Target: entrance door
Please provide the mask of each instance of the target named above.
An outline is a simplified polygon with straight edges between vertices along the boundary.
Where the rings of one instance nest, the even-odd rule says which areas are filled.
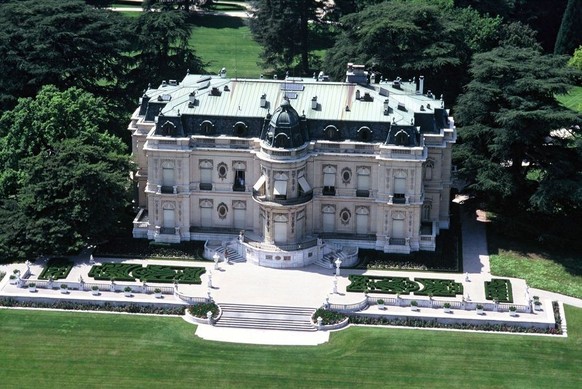
[[[277,243],[286,243],[287,239],[287,223],[275,222],[274,225],[274,241]]]
[[[392,237],[397,239],[401,239],[405,238],[404,229],[404,220],[398,220],[394,219],[392,225]]]
[[[236,209],[235,207],[234,212],[234,228],[240,229],[244,229],[245,228],[246,220],[246,210],[244,209]]]

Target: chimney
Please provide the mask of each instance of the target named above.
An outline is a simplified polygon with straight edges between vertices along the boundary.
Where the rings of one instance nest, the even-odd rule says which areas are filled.
[[[311,103],[311,107],[313,110],[317,110],[318,108],[317,96],[314,96],[312,99]]]
[[[383,106],[384,108],[384,115],[389,115],[389,110],[390,112],[389,105],[389,99],[385,99],[384,102]]]
[[[422,76],[419,76],[419,88],[417,92],[417,94],[423,95],[424,83],[424,76],[420,75]]]
[[[267,98],[266,94],[263,94],[260,99],[260,107],[262,108],[266,108],[267,106],[267,102],[266,98]]]

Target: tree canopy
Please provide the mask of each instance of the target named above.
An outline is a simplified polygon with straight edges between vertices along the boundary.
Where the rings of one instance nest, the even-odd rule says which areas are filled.
[[[136,83],[141,83],[145,80],[158,83],[163,80],[174,79],[185,74],[188,69],[193,73],[203,72],[203,63],[188,45],[191,34],[191,28],[184,12],[175,10],[170,10],[163,12],[144,12],[135,21],[132,27],[136,38],[136,43],[134,48],[137,52],[133,58],[135,62],[129,74],[129,79]]]
[[[417,2],[392,1],[380,4],[346,16],[341,19],[341,31],[333,48],[328,50],[324,63],[325,70],[335,79],[342,79],[348,62],[364,64],[371,70],[381,73],[384,78],[393,79],[397,77],[410,78],[420,75],[426,76],[427,87],[436,90],[454,91],[464,82],[463,69],[470,60],[471,50],[469,44],[480,45],[485,37],[471,36],[469,26],[477,30],[476,23],[464,25],[442,7],[425,4],[424,0]],[[468,19],[472,22],[480,21],[481,17],[475,12],[468,11],[462,14],[466,23]],[[492,19],[489,30],[494,29],[498,22]]]
[[[102,239],[116,227],[116,222],[123,215],[128,202],[128,175],[130,165],[125,146],[120,139],[106,132],[107,107],[103,100],[76,88],[72,88],[61,92],[53,86],[45,86],[35,98],[22,98],[14,110],[5,112],[0,120],[0,207],[0,215],[10,222],[0,228],[0,255],[30,255],[60,253],[75,249],[88,242]]]
[[[580,134],[575,125],[581,123],[581,116],[559,105],[554,95],[566,93],[578,71],[566,66],[567,56],[542,55],[536,48],[504,46],[474,56],[470,72],[473,78],[466,88],[466,93],[459,98],[455,115],[459,129],[460,142],[455,149],[455,157],[459,162],[460,174],[471,183],[470,187],[488,197],[509,212],[528,210],[549,214],[577,211],[582,203],[582,151],[579,140]]]
[[[26,173],[15,199],[4,199],[2,206],[2,212],[10,221],[7,226],[0,227],[0,256],[32,256],[58,254],[64,254],[77,251],[86,244],[99,242],[113,234],[119,227],[117,223],[125,213],[129,200],[128,156],[123,154],[122,149],[108,150],[98,144],[90,144],[77,137],[56,142],[51,149],[25,159],[22,163]]]
[[[5,197],[15,193],[26,171],[22,166],[22,162],[25,158],[37,155],[53,148],[54,144],[64,139],[77,137],[84,141],[100,145],[109,149],[123,148],[121,141],[107,133],[108,129],[108,113],[107,106],[103,100],[77,88],[71,88],[63,92],[58,91],[57,87],[48,85],[42,88],[35,98],[26,98],[20,99],[18,105],[11,111],[5,112],[0,119],[0,197]]]
[[[555,54],[565,54],[572,55],[575,49],[582,44],[582,0],[569,0],[563,16],[561,25],[558,33],[554,50]]]
[[[259,0],[252,3],[256,11],[253,18],[250,19],[250,26],[253,37],[263,47],[262,58],[264,64],[278,70],[293,68],[295,60],[299,59],[302,74],[309,74],[309,51],[310,33],[309,22],[319,20],[316,13],[323,5],[323,0]]]
[[[0,14],[0,58],[0,111],[14,106],[18,97],[33,97],[43,85],[52,84],[62,88],[74,86],[90,91],[101,93],[115,86],[118,80],[124,73],[123,55],[129,50],[129,41],[124,27],[126,23],[121,15],[101,9],[95,9],[78,0],[46,0],[41,2],[34,0],[8,1],[3,2]]]

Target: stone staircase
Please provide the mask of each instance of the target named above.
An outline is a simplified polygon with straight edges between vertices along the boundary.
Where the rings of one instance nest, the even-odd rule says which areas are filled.
[[[219,247],[215,250],[221,255],[222,258],[226,250],[228,257],[229,261],[233,263],[239,263],[246,262],[246,261],[242,256],[238,254],[238,252],[231,248],[227,246],[226,248],[224,247]]]
[[[219,305],[222,311],[222,315],[215,324],[216,327],[225,327],[254,329],[296,331],[317,331],[316,327],[311,322],[311,317],[315,311],[313,308],[274,306],[221,303]]]

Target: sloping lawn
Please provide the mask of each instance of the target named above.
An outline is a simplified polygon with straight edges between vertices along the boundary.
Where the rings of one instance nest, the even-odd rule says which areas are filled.
[[[565,95],[561,95],[557,96],[558,101],[559,101],[565,106],[573,110],[578,112],[582,112],[582,86],[577,86],[571,89],[569,93]]]
[[[205,69],[212,74],[217,74],[222,68],[226,66],[228,78],[258,78],[262,72],[261,68],[257,65],[261,50],[260,46],[252,39],[250,29],[245,23],[244,19],[226,16],[206,15],[192,18],[193,31],[188,44],[195,49],[198,56],[205,62],[210,63]]]
[[[311,388],[356,387],[360,388],[405,387],[537,388],[582,388],[580,369],[582,362],[582,309],[567,307],[569,338],[546,337],[355,327],[332,334],[330,343],[315,347],[255,346],[203,341],[194,336],[195,327],[178,318],[82,313],[17,310],[0,310],[0,360],[2,387],[31,387],[48,388],[77,386],[107,388],[151,387],[198,388],[208,385],[212,387],[261,388],[268,387]]]
[[[575,297],[582,298],[582,263],[579,256],[574,253],[553,252],[546,248],[540,248],[535,243],[520,242],[514,239],[510,240],[499,236],[488,230],[488,237],[491,271],[495,276],[524,278],[529,286]]]

